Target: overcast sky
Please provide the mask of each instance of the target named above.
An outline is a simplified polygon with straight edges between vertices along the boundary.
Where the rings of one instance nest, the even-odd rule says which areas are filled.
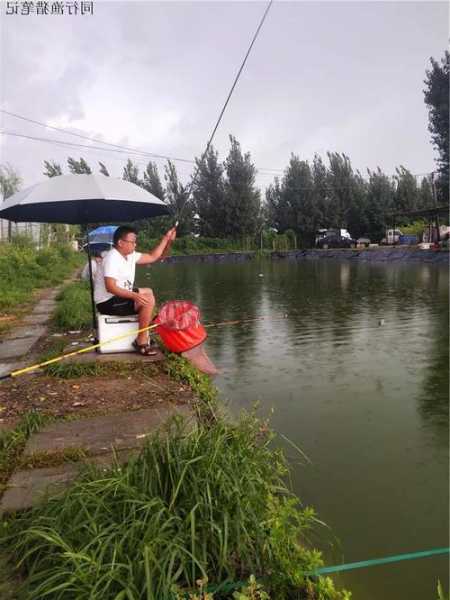
[[[6,15],[6,2],[1,2],[1,108],[34,120],[113,143],[137,147],[148,152],[192,160],[202,152],[267,3],[256,2],[109,2],[96,0],[93,16]],[[447,45],[449,16],[447,2],[274,2],[213,142],[224,161],[229,148],[228,134],[236,136],[259,169],[285,169],[292,151],[305,160],[330,151],[345,152],[358,170],[380,167],[390,175],[400,163],[417,175],[433,170],[435,156],[427,129],[428,113],[423,101],[423,82],[430,55],[440,60]],[[67,156],[84,157],[96,171],[98,159],[106,164],[112,175],[120,176],[128,155],[85,148],[70,148],[2,134],[0,138],[0,163],[9,163],[20,172],[26,186],[42,180],[43,159],[65,163]],[[1,130],[78,144],[99,145],[1,114]],[[192,168],[190,163],[175,162],[182,180],[187,181]],[[263,188],[273,180],[274,172],[263,171],[258,174],[258,184]],[[144,167],[148,159],[140,156],[137,160]],[[161,175],[165,161],[157,160]]]

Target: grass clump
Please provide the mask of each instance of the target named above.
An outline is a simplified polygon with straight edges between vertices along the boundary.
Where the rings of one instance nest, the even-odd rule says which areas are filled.
[[[188,385],[197,397],[199,401],[195,407],[199,418],[203,423],[214,422],[218,417],[218,405],[217,401],[218,391],[212,383],[210,377],[202,373],[196,368],[186,359],[179,355],[168,352],[164,363],[164,367],[170,378],[180,381]]]
[[[349,595],[335,591],[330,579],[311,580],[304,574],[322,566],[320,553],[308,547],[308,535],[317,522],[312,508],[303,508],[285,485],[287,467],[281,451],[272,450],[271,437],[255,418],[248,416],[233,426],[221,420],[210,427],[187,428],[180,419],[172,421],[167,430],[150,438],[140,455],[124,467],[116,466],[106,471],[90,467],[71,489],[52,499],[45,505],[19,516],[6,527],[3,542],[12,550],[26,577],[24,593],[28,600],[48,599],[81,600],[161,600],[185,597],[198,598],[265,598],[253,584],[255,595],[233,596],[234,591],[219,591],[225,582],[247,581],[252,573],[272,599],[345,600]],[[199,580],[208,582],[208,594],[197,595]]]
[[[20,461],[20,457],[27,441],[31,434],[41,428],[45,423],[49,422],[50,418],[35,411],[31,411],[25,415],[15,428],[11,430],[0,433],[0,497],[2,494],[8,480],[11,475]]]
[[[34,469],[50,467],[55,467],[67,463],[76,463],[82,461],[88,457],[88,452],[81,448],[65,448],[65,449],[53,451],[49,452],[50,451],[35,452],[27,456],[22,456],[18,463],[18,468],[23,469]]]
[[[75,267],[80,265],[82,260],[80,254],[65,246],[53,246],[39,250],[19,244],[0,243],[0,310],[6,310],[30,300],[30,292],[37,288],[41,288],[59,283],[73,271]]]
[[[59,295],[57,299],[58,302],[54,317],[54,322],[59,329],[78,329],[89,328],[92,323],[92,312],[90,295],[89,290],[89,283],[80,281],[77,281],[66,286]]]

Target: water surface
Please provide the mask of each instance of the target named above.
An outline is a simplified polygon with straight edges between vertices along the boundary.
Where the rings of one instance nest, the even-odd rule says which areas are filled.
[[[215,380],[222,397],[236,413],[259,402],[259,412],[271,416],[272,427],[301,447],[312,462],[301,465],[294,450],[284,442],[287,452],[293,459],[293,485],[304,504],[312,504],[331,530],[323,529],[316,543],[325,551],[327,564],[356,561],[448,546],[448,273],[445,267],[433,265],[393,265],[311,260],[307,261],[257,261],[241,264],[190,264],[158,265],[141,274],[140,283],[152,286],[159,302],[177,298],[190,299],[201,307],[204,323],[244,318],[266,317],[247,324],[209,329],[207,352],[224,373]],[[437,579],[448,583],[448,555],[352,571],[335,578],[338,583],[353,590],[355,600],[435,600]]]

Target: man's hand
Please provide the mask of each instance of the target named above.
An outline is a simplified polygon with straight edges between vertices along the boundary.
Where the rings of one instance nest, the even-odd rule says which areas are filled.
[[[169,242],[173,242],[176,238],[177,230],[176,232],[176,227],[172,227],[166,234],[166,236]]]

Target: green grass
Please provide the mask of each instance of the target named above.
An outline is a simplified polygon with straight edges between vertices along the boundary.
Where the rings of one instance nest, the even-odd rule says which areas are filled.
[[[54,321],[58,329],[64,330],[89,328],[92,324],[92,312],[90,295],[89,290],[89,284],[86,282],[77,281],[66,286],[62,291],[57,298],[58,304],[54,316]]]
[[[66,277],[72,273],[75,267],[81,264],[83,258],[80,253],[76,253],[64,246],[46,248],[38,251],[32,248],[14,244],[0,243],[0,310],[9,310],[15,306],[31,300],[31,293],[34,289],[55,285],[59,283]]]
[[[308,537],[316,524],[314,510],[301,506],[285,485],[287,466],[282,454],[272,449],[271,438],[253,417],[246,417],[233,426],[221,420],[212,427],[187,428],[181,421],[173,421],[169,429],[150,438],[139,457],[133,459],[124,467],[116,466],[107,471],[91,468],[68,491],[52,499],[45,505],[18,516],[4,528],[3,542],[13,553],[26,576],[24,596],[28,600],[48,599],[133,600],[169,599],[196,589],[198,580],[208,579],[210,585],[216,587],[224,582],[245,581],[253,573],[273,599],[343,600],[349,596],[334,590],[331,580],[322,578],[313,583],[303,574],[322,565],[320,554],[309,547]],[[231,596],[217,593],[217,598]]]
[[[14,429],[5,431],[0,434],[0,497],[5,489],[7,481],[19,463],[22,452],[28,439],[32,433],[36,431],[51,419],[50,418],[33,411],[25,415]]]
[[[11,566],[7,560],[6,555],[0,553],[0,596],[1,600],[17,600],[17,595],[18,581],[15,575]]]

